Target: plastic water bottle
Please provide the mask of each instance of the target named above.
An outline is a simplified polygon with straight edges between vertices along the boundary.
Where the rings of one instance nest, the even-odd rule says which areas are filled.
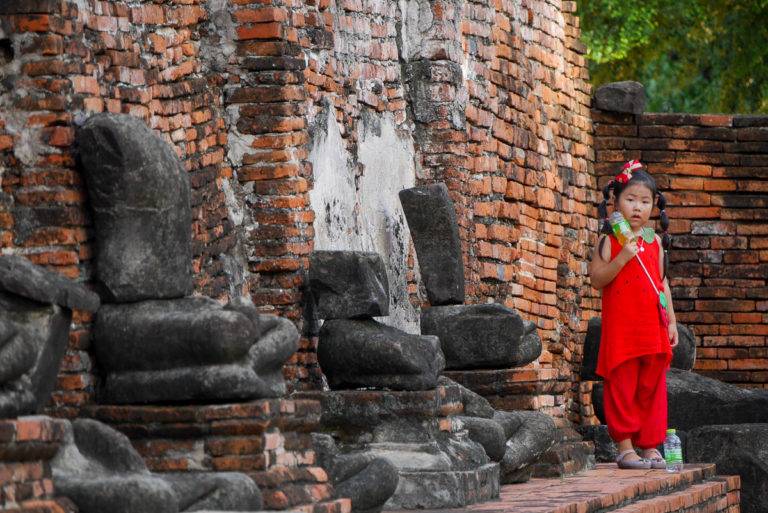
[[[623,247],[629,241],[635,238],[635,236],[628,222],[621,212],[615,211],[608,216],[608,221],[617,240]]]
[[[682,445],[680,438],[676,434],[676,429],[668,429],[666,437],[663,443],[664,453],[666,464],[666,470],[669,472],[680,472],[683,468]]]

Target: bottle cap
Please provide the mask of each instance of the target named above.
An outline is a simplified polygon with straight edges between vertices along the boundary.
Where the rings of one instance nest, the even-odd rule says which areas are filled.
[[[676,432],[676,430],[674,429],[667,429],[666,433],[669,434],[675,434]]]

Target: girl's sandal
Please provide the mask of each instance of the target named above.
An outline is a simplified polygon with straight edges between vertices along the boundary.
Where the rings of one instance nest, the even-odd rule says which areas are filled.
[[[636,453],[633,449],[629,449],[619,454],[616,460],[619,469],[651,469],[651,461],[646,459],[632,460],[625,460],[624,458],[631,453]]]
[[[651,469],[666,469],[666,461],[658,450],[654,448],[650,449],[643,450],[643,457],[651,461]]]

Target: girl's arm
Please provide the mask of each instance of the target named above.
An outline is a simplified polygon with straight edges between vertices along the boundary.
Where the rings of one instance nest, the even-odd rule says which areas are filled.
[[[676,322],[676,317],[673,305],[671,292],[667,276],[665,276],[663,280],[663,293],[665,294],[667,302],[667,313],[669,321],[668,332],[671,347],[676,347],[679,341],[679,337]],[[664,269],[664,252],[660,250],[659,259],[660,257],[659,269]],[[661,248],[661,240],[657,234],[656,238],[660,248]]]
[[[634,240],[626,244],[615,258],[611,261],[611,244],[606,235],[601,235],[595,247],[592,258],[590,275],[592,287],[597,290],[601,290],[613,280],[619,272],[638,252],[637,242]],[[601,241],[606,240],[602,245],[601,251]]]

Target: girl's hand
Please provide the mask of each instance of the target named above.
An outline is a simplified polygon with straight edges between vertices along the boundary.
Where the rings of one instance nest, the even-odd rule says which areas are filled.
[[[624,265],[627,263],[638,254],[639,250],[636,239],[633,239],[626,244],[619,253],[616,258]]]
[[[668,327],[668,334],[671,348],[673,348],[677,346],[679,342],[677,326],[676,323],[670,323]]]

